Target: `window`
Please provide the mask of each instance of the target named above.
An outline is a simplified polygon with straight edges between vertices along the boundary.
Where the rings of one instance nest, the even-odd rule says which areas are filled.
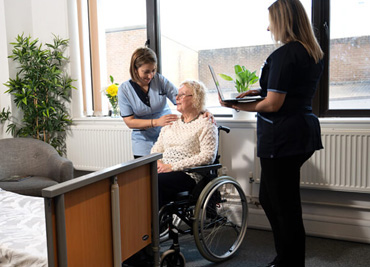
[[[252,71],[256,70],[258,75],[265,59],[276,47],[269,32],[266,31],[268,24],[268,7],[273,1],[256,1],[234,0],[225,1],[204,0],[200,1],[194,0],[109,0],[105,1],[91,0],[81,0],[79,1],[96,2],[100,5],[96,12],[100,31],[98,41],[90,37],[93,43],[100,43],[99,62],[92,60],[92,70],[99,69],[101,81],[93,83],[94,95],[109,82],[109,75],[113,76],[116,82],[121,83],[129,78],[128,68],[131,54],[138,47],[149,41],[149,46],[158,54],[158,70],[177,86],[185,79],[197,79],[204,82],[209,91],[207,95],[207,107],[215,113],[231,112],[227,109],[220,108],[212,79],[207,64],[212,65],[217,73],[224,73],[233,76],[233,65],[238,64],[243,65]],[[301,0],[308,14],[312,16],[312,22],[320,44],[325,54],[325,69],[313,104],[314,112],[321,117],[346,116],[370,116],[370,29],[365,22],[370,11],[370,0],[335,1],[331,6],[331,0]],[[219,79],[222,87],[227,88],[230,93],[235,91],[232,83]],[[103,112],[107,109],[108,102],[102,96]],[[98,102],[94,97],[94,102]]]
[[[208,68],[208,64],[212,65],[216,73],[225,73],[234,78],[234,64],[242,65],[251,71],[255,71],[259,77],[262,65],[271,52],[276,49],[270,33],[266,30],[269,24],[268,17],[268,8],[272,1],[254,1],[252,6],[251,1],[239,0],[228,0],[227,4],[212,0],[190,0],[184,1],[160,0],[161,10],[160,14],[162,66],[162,74],[177,85],[185,79],[197,79],[203,82],[208,89],[206,106],[214,113],[231,113],[230,109],[220,108],[215,86]],[[230,94],[236,92],[233,82],[225,81],[219,78],[220,85]],[[311,12],[311,0],[302,1],[306,8],[307,12]],[[258,83],[251,87],[258,88]]]
[[[136,48],[144,46],[147,39],[146,24],[146,0],[106,0],[102,1],[94,0],[81,0],[81,7],[80,18],[86,18],[88,13],[89,17],[89,21],[81,24],[86,26],[82,32],[84,33],[82,54],[85,59],[85,66],[90,66],[90,57],[91,59],[91,68],[85,67],[83,72],[86,97],[86,104],[84,108],[86,115],[108,115],[109,102],[102,92],[106,86],[110,84],[110,76],[114,77],[114,82],[118,83],[122,83],[130,78],[129,71],[131,56]]]
[[[221,108],[218,99],[215,86],[207,64],[212,65],[216,73],[224,73],[234,77],[234,64],[244,65],[251,71],[257,71],[258,76],[265,58],[275,49],[270,33],[267,31],[268,21],[267,5],[266,1],[253,1],[253,12],[249,1],[241,0],[230,0],[222,4],[218,1],[208,0],[199,1],[195,0],[180,1],[166,0],[161,0],[160,4],[161,10],[160,14],[161,36],[162,69],[162,73],[177,86],[185,79],[194,79],[202,81],[208,87],[206,107],[214,113],[231,113],[230,109]],[[227,95],[235,91],[233,82],[228,82],[219,78],[220,86],[226,89]]]
[[[314,111],[321,117],[370,117],[370,52],[369,48],[370,42],[370,32],[365,21],[369,21],[368,16],[370,9],[370,0],[329,1],[313,0],[313,20],[321,46],[325,54],[325,68],[320,84],[318,93],[314,103]]]
[[[329,89],[329,109],[337,110],[342,109],[347,110],[370,109],[370,30],[368,23],[364,23],[364,18],[370,14],[370,1],[362,0],[351,0],[349,1],[337,1],[335,5],[331,5],[330,14],[331,27],[330,28],[330,34]]]
[[[128,1],[116,0],[103,0],[102,5],[103,15],[102,13],[105,37],[105,52],[102,56],[107,69],[104,71],[105,83],[109,83],[109,76],[112,75],[117,83],[122,83],[130,78],[129,71],[131,56],[134,51],[139,47],[143,47],[147,39],[146,24],[146,5],[145,0],[132,0]]]

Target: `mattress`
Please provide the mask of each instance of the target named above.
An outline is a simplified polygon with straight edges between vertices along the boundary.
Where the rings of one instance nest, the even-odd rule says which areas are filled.
[[[34,197],[26,196],[6,191],[0,188],[0,267],[15,266],[36,266],[47,266],[47,253],[46,232],[44,206],[44,199],[40,197]]]

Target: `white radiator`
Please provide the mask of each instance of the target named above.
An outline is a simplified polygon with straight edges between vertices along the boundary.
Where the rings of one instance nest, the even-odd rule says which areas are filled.
[[[133,159],[131,144],[131,130],[121,122],[120,126],[103,125],[99,126],[92,126],[80,125],[72,126],[70,132],[67,137],[66,143],[67,149],[67,158],[73,162],[74,168],[78,170],[93,171],[99,170],[108,167],[125,162],[129,160]]]
[[[301,187],[311,188],[333,190],[353,192],[359,192],[370,193],[370,136],[369,132],[353,131],[338,131],[327,129],[322,129],[322,140],[324,149],[316,152],[303,166],[301,170]],[[255,159],[256,180],[259,182],[260,174],[259,158]]]

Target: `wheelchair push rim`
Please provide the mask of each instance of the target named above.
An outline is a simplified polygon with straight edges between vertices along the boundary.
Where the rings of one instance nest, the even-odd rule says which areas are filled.
[[[244,193],[238,182],[234,179],[228,176],[223,176],[212,180],[203,190],[199,198],[195,208],[193,231],[195,241],[199,251],[203,257],[212,262],[218,262],[226,260],[234,254],[240,246],[245,236],[247,228],[247,222],[248,210],[247,201]],[[240,217],[235,214],[240,212]]]

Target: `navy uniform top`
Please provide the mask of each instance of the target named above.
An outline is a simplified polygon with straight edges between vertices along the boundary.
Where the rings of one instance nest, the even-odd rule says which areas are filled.
[[[273,52],[267,59],[263,67],[260,79],[261,95],[266,96],[268,91],[286,94],[284,103],[278,112],[267,113],[261,112],[257,113],[257,156],[264,158],[273,158],[291,156],[315,151],[323,148],[321,141],[321,132],[318,118],[312,112],[312,101],[323,70],[323,60],[316,64],[313,58],[308,53],[304,47],[300,42],[292,42],[282,46]]]
[[[156,73],[150,83],[148,92],[146,93],[141,89],[139,85],[131,80],[129,80],[121,84],[118,90],[118,100],[120,111],[122,117],[134,116],[135,119],[156,119],[171,113],[171,111],[167,103],[167,97],[174,104],[176,104],[176,97],[178,90],[173,84],[160,74]],[[161,127],[153,127],[155,128],[141,129],[134,129],[132,132],[132,146],[134,155],[142,156],[150,154],[151,148],[158,138]]]

